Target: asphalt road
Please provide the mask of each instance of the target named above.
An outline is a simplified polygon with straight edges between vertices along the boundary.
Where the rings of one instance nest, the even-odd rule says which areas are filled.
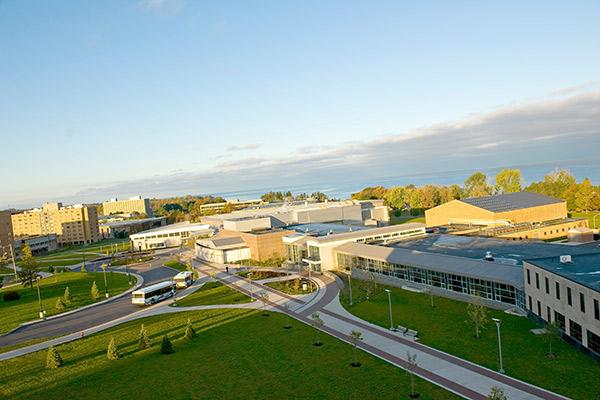
[[[63,335],[81,331],[106,322],[122,317],[140,310],[139,306],[132,305],[130,296],[125,296],[116,300],[68,315],[23,327],[9,334],[0,336],[0,347],[17,344],[29,340]],[[163,253],[156,259],[142,265],[128,269],[141,275],[144,279],[144,287],[158,281],[165,280],[175,275],[177,271],[166,267],[162,267],[162,263],[169,259],[175,253],[171,251]],[[94,270],[93,265],[87,266],[89,272]],[[114,268],[119,271],[125,268]]]

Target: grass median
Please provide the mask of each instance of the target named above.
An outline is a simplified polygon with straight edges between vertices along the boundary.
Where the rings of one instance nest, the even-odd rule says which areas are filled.
[[[191,306],[211,305],[220,304],[241,304],[253,301],[250,297],[243,294],[218,282],[207,282],[199,289],[182,299],[177,301],[177,305],[182,307]]]

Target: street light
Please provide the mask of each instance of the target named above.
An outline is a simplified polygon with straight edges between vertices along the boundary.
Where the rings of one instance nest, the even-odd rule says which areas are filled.
[[[250,282],[250,295],[251,299],[254,299],[253,294],[253,288],[251,279],[252,273],[253,272],[249,272],[247,275]]]
[[[38,298],[39,308],[39,318],[41,319],[45,319],[45,312],[43,309],[41,299],[41,295],[39,285],[40,276],[36,276],[36,282]]]
[[[388,296],[389,310],[390,326],[390,330],[392,331],[396,330],[394,328],[392,314],[391,294],[391,292],[389,289],[385,289],[385,292],[386,290]]]
[[[101,267],[103,271],[105,287],[105,298],[108,298],[109,296],[107,284],[107,279],[106,274],[107,264],[102,264]]]
[[[497,318],[492,318],[492,320],[496,323],[497,329],[498,342],[499,356],[499,365],[500,363],[499,373],[504,374],[505,372],[503,368],[503,359],[502,354],[501,337],[500,330],[501,320]]]
[[[352,288],[351,279],[352,270],[350,267],[350,272],[348,276],[349,288],[349,305],[352,306],[353,304]]]

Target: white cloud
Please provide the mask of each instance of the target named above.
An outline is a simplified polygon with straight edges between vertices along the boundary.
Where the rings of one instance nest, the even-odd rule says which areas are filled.
[[[259,148],[263,145],[259,143],[253,143],[253,144],[233,145],[229,146],[226,150],[229,152],[242,151],[254,150]]]

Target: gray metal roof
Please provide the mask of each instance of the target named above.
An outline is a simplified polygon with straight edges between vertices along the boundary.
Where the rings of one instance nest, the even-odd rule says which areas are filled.
[[[214,244],[215,247],[221,247],[235,245],[242,244],[240,245],[245,245],[245,243],[241,237],[237,236],[232,236],[234,237],[224,237],[220,238],[208,239],[210,241]]]
[[[382,227],[342,233],[311,238],[311,240],[321,243],[344,240],[356,240],[367,237],[383,235],[390,233],[393,233],[425,228],[425,224],[419,223],[407,223],[405,224],[393,225]]]
[[[429,270],[507,284],[520,289],[523,289],[523,271],[521,266],[510,265],[488,261],[420,251],[401,248],[395,248],[351,242],[335,248],[336,252],[384,261],[391,263],[416,267]]]
[[[463,202],[492,212],[502,212],[514,210],[559,203],[565,202],[562,200],[531,192],[523,191],[521,192],[481,197],[477,197],[461,199],[459,200]]]
[[[600,252],[596,249],[594,253],[586,254],[571,255],[571,263],[561,263],[559,257],[550,257],[531,260],[526,260],[526,262],[534,265],[596,291],[600,293]],[[565,251],[564,255],[571,254]]]

